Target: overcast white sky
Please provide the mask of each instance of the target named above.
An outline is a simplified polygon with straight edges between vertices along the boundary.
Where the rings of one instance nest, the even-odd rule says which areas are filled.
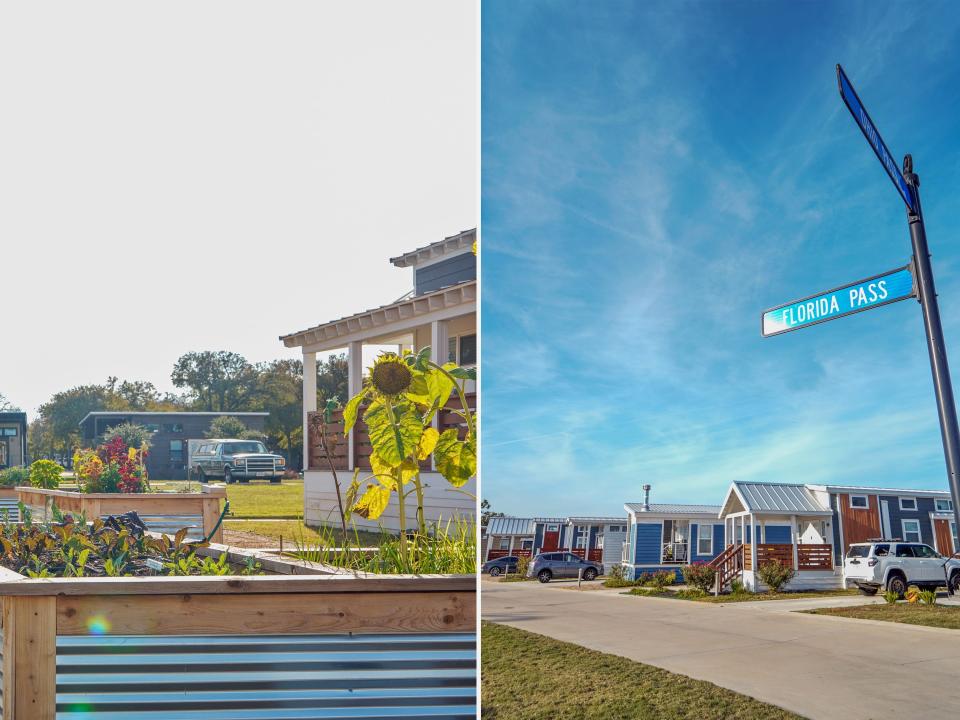
[[[105,380],[108,375],[151,381],[166,390],[174,360],[190,350],[230,349],[254,362],[292,355],[277,336],[392,301],[411,288],[411,271],[390,266],[388,258],[477,224],[477,7],[473,1],[345,2],[6,3],[0,9],[0,292],[4,301],[0,334],[0,392],[31,413],[56,390]]]

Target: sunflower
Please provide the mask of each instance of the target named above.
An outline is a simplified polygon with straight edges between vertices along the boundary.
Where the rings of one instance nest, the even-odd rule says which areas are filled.
[[[405,361],[395,354],[386,353],[379,356],[372,367],[370,374],[370,381],[373,387],[381,394],[387,396],[397,396],[404,392],[410,387],[413,377],[412,373]]]

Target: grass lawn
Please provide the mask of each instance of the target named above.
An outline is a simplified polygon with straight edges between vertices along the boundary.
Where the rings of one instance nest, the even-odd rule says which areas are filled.
[[[836,608],[828,608],[806,611],[811,614],[831,615],[851,618],[876,620],[949,629],[960,630],[960,607],[941,605],[924,605],[917,603],[898,603],[896,604],[881,604]]]
[[[775,593],[766,592],[752,593],[723,594],[719,596],[709,594],[702,596],[687,595],[680,591],[668,590],[662,593],[655,592],[652,588],[636,587],[625,593],[630,595],[659,597],[710,603],[718,603],[722,604],[740,602],[809,599],[840,596],[845,597],[858,595],[858,591],[854,589],[844,589],[809,591],[787,591]]]
[[[239,518],[287,518],[294,519],[301,518],[304,512],[303,481],[288,480],[280,484],[262,483],[234,484],[227,486],[227,496],[231,505],[231,516]]]
[[[282,536],[285,549],[295,549],[295,542],[302,540],[308,547],[319,542],[321,536],[314,530],[305,526],[301,520],[245,520],[241,521],[226,519],[223,524],[226,530],[250,533],[266,537],[278,539]],[[363,531],[356,531],[362,546],[374,546],[379,545],[381,537],[379,533]],[[350,536],[351,544],[355,544],[354,532],[350,530]]]
[[[715,685],[622,658],[502,625],[484,622],[482,626],[481,676],[482,680],[481,717],[485,720],[661,720],[665,718],[730,719],[796,719],[800,716]]]

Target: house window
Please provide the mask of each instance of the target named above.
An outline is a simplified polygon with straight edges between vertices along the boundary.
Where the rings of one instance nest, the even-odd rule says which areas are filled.
[[[171,440],[169,445],[170,451],[170,464],[182,464],[184,461],[183,444],[183,440]]]
[[[498,548],[501,550],[509,550],[510,544],[510,537],[501,537],[498,541]]]
[[[953,504],[952,500],[946,499],[935,499],[935,508],[937,512],[953,512]]]
[[[698,555],[713,555],[713,525],[700,524],[698,529],[697,552]]]
[[[163,423],[162,428],[165,433],[183,433],[183,427],[182,423]]]
[[[477,361],[476,348],[476,334],[460,336],[459,341],[459,364],[462,366],[470,366],[475,365]]]
[[[595,545],[596,549],[603,549],[604,543],[604,536],[603,532],[599,532],[595,540]]]
[[[869,507],[868,497],[865,495],[850,495],[850,507],[853,508],[864,509]]]
[[[587,540],[587,532],[582,532],[576,539],[575,546],[578,548],[585,548]]]
[[[906,542],[912,542],[917,543],[921,542],[920,525],[919,520],[913,519],[904,519],[900,522],[902,523],[903,539]]]
[[[457,363],[457,338],[456,336],[448,338],[448,362]]]
[[[6,427],[2,429],[2,435],[6,437],[14,437],[18,435],[18,429],[14,427]]]
[[[917,501],[915,497],[899,497],[899,506],[901,510],[917,511]]]
[[[548,524],[545,529],[549,532],[557,532],[558,530],[558,525],[556,524]]]
[[[159,432],[160,428],[160,425],[156,423],[148,423],[144,426],[149,432],[154,433]]]
[[[521,540],[521,549],[526,550],[532,550],[533,546],[533,542],[534,542],[532,538],[525,538]]]

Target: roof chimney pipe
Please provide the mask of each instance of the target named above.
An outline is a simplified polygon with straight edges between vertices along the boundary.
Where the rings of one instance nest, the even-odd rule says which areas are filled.
[[[643,485],[644,494],[643,511],[649,511],[649,501],[651,486],[650,484]]]

